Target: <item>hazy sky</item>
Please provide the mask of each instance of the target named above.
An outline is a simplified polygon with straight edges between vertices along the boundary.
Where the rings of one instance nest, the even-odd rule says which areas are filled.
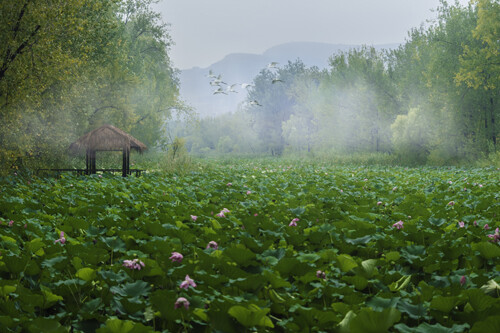
[[[170,53],[175,67],[182,69],[190,68],[194,66],[206,67],[219,60],[229,53],[260,53],[275,45],[297,41],[308,41],[341,44],[380,44],[404,42],[408,31],[429,19],[433,19],[436,15],[431,10],[439,6],[440,0],[161,0],[154,8],[161,12],[164,20],[171,24],[170,31],[175,44]],[[468,4],[469,0],[458,0],[462,5]]]

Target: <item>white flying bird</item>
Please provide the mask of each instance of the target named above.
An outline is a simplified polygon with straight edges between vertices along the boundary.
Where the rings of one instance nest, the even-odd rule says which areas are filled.
[[[220,75],[212,81],[214,84],[215,85],[228,84],[224,82],[223,83],[222,79],[221,75]]]
[[[238,93],[238,91],[234,90],[234,87],[238,84],[230,84],[232,85],[228,85],[226,91],[228,93]]]
[[[247,89],[247,88],[255,86],[252,84],[246,83],[242,83],[244,84],[241,84],[241,86],[243,89]]]
[[[228,84],[219,79],[216,79],[212,81],[211,80],[210,85],[215,86],[220,86],[222,84],[226,85]]]
[[[262,106],[257,100],[251,100],[249,104],[251,105]]]
[[[209,75],[208,73],[207,77],[212,78],[216,78],[216,77],[212,70],[209,70]]]
[[[266,66],[270,69],[274,69],[277,68],[278,62],[271,62],[271,63]]]
[[[227,94],[224,90],[223,91],[221,87],[220,87],[212,93],[215,95],[216,94],[223,94],[227,95]]]

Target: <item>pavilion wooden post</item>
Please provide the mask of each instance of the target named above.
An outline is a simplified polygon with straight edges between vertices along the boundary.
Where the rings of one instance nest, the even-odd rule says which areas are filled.
[[[131,153],[130,145],[128,145],[127,150],[127,175],[128,175],[132,174],[130,172],[130,151]]]
[[[90,174],[96,174],[96,150],[92,149],[90,151]]]
[[[123,147],[123,154],[122,173],[122,177],[127,177],[127,176],[129,173],[129,164],[130,148],[128,147]]]
[[[85,174],[89,175],[91,174],[95,174],[96,172],[96,151],[92,149],[87,149],[86,154],[86,167]]]
[[[90,151],[88,148],[86,151],[86,165],[85,174],[88,175],[90,174],[90,158],[89,153],[90,155]]]

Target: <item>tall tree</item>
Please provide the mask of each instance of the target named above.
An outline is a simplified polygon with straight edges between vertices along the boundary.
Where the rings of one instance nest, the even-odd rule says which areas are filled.
[[[70,115],[65,105],[73,100],[71,94],[74,83],[85,70],[91,59],[96,57],[96,52],[103,49],[116,27],[116,17],[110,14],[117,8],[113,2],[98,0],[38,1],[26,0],[22,1],[6,0],[0,3],[0,120],[4,130],[0,133],[0,142],[3,148],[0,152],[0,163],[3,167],[10,165],[18,158],[44,150],[55,150],[54,143],[59,142],[61,137],[73,133],[71,122],[78,122],[79,111]]]
[[[443,0],[438,10],[438,19],[426,29],[421,28],[412,30],[406,43],[393,53],[390,65],[391,74],[398,83],[398,97],[405,113],[412,112],[412,116],[399,118],[398,123],[405,126],[394,126],[393,131],[404,128],[424,128],[420,125],[426,121],[429,125],[423,133],[428,137],[424,140],[418,139],[419,142],[427,142],[420,147],[425,154],[417,154],[421,157],[430,158],[441,163],[458,158],[472,158],[479,153],[488,151],[487,136],[484,129],[484,109],[487,98],[484,92],[475,91],[465,85],[456,86],[456,76],[461,66],[460,59],[466,49],[478,47],[479,43],[473,36],[472,32],[477,24],[477,12],[474,6],[450,5]],[[394,136],[395,141],[404,136],[400,133]],[[402,149],[400,153],[408,155],[409,149]],[[423,136],[413,131],[415,138]],[[419,122],[412,125],[411,121]]]
[[[473,32],[473,37],[479,42],[465,46],[463,54],[460,58],[461,67],[455,77],[456,81],[459,85],[465,85],[476,90],[480,89],[484,89],[484,93],[487,103],[483,103],[484,123],[484,129],[491,141],[495,151],[497,145],[498,127],[495,122],[500,116],[500,106],[499,102],[500,90],[500,48],[499,44],[500,36],[500,2],[492,0],[476,0],[477,10],[477,24]]]
[[[178,85],[177,72],[172,68],[168,55],[171,42],[166,25],[161,23],[159,15],[149,8],[153,0],[22,0],[5,0],[0,3],[0,117],[4,130],[0,134],[0,169],[4,170],[14,164],[17,160],[33,153],[43,157],[53,156],[56,161],[63,157],[70,140],[103,123],[113,123],[151,145],[159,139],[163,122],[175,110],[187,109],[178,101]]]
[[[296,103],[295,98],[289,92],[295,80],[300,74],[304,73],[306,68],[302,61],[298,60],[294,62],[289,62],[284,66],[276,70],[264,69],[260,73],[254,80],[254,86],[249,92],[247,100],[249,106],[248,110],[252,115],[254,119],[254,128],[258,135],[262,146],[273,155],[281,155],[285,147],[285,142],[282,131],[282,123],[287,121],[293,112],[293,108]]]

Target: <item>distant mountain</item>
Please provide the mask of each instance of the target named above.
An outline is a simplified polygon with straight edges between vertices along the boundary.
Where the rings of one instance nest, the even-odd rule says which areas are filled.
[[[290,61],[300,59],[307,67],[316,66],[321,69],[327,67],[329,57],[341,51],[345,51],[360,46],[356,45],[333,44],[310,42],[294,42],[275,46],[267,50],[262,54],[251,54],[241,53],[229,54],[221,60],[206,68],[196,67],[181,71],[180,76],[181,87],[180,92],[182,97],[189,105],[193,106],[200,117],[214,116],[224,113],[235,111],[240,103],[246,99],[246,92],[240,86],[236,87],[237,93],[231,93],[227,95],[221,94],[213,95],[214,87],[210,86],[211,79],[207,77],[210,69],[216,75],[221,75],[224,82],[228,84],[239,83],[251,83],[256,75],[271,62],[278,62],[280,67]],[[385,45],[375,45],[376,49],[394,49],[400,44],[387,44]]]

